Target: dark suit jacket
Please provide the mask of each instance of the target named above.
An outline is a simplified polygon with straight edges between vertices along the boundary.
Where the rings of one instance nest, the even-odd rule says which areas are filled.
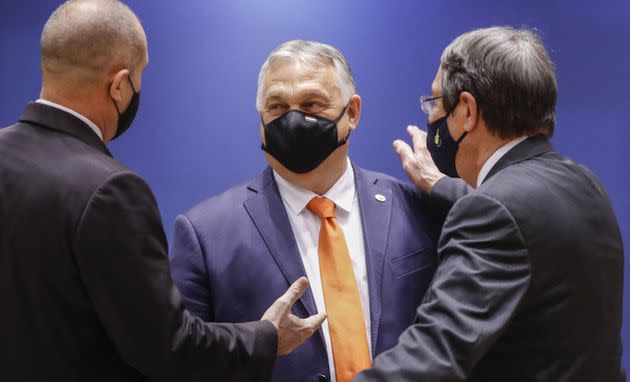
[[[306,274],[302,262],[289,220],[271,170],[267,168],[262,174],[250,181],[209,199],[177,218],[171,257],[172,274],[189,309],[205,320],[213,321],[236,322],[252,320],[260,317],[268,306],[295,280]],[[367,171],[354,166],[356,189],[360,207],[364,237],[370,305],[372,354],[376,355],[393,346],[404,329],[412,323],[415,313],[433,276],[437,259],[435,247],[442,221],[435,220],[428,214],[427,198],[423,198],[415,188],[382,174]],[[289,356],[279,358],[274,367],[272,381],[300,382],[329,380],[330,374],[324,342],[321,331]],[[310,288],[294,307],[294,313],[303,317],[317,313],[315,302]],[[387,199],[383,202],[374,198],[379,193]]]
[[[276,351],[277,341],[275,328],[268,321],[243,324],[206,324],[186,311],[170,276],[167,247],[158,209],[151,191],[142,179],[113,159],[104,144],[88,126],[70,114],[42,104],[31,103],[26,108],[18,124],[0,130],[0,299],[2,306],[0,317],[0,381],[136,381],[150,379],[159,380],[194,381],[264,380],[270,371]]]
[[[405,331],[396,347],[377,358],[372,369],[355,378],[357,382],[390,381],[481,381],[485,382],[552,381],[625,381],[625,373],[621,365],[620,329],[622,320],[623,250],[619,227],[604,188],[590,171],[555,152],[546,137],[539,136],[530,138],[516,146],[499,161],[479,188],[466,194],[465,189],[449,178],[439,182],[433,192],[436,197],[451,200],[457,199],[446,220],[438,250],[441,261],[429,291],[417,312],[415,324]]]

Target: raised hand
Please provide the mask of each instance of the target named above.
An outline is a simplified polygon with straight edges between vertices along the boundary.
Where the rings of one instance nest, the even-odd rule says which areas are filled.
[[[308,286],[308,281],[305,277],[301,277],[291,285],[284,295],[277,299],[268,309],[264,314],[261,319],[270,321],[276,327],[278,334],[278,349],[277,353],[279,356],[286,355],[290,353],[315,333],[320,327],[326,318],[326,313],[321,313],[302,319],[292,314],[292,308],[294,304],[302,295]]]
[[[412,139],[413,149],[405,142],[401,140],[397,140],[393,142],[393,146],[396,152],[400,157],[404,171],[413,183],[425,193],[430,194],[436,182],[440,179],[445,176],[437,169],[427,148],[426,141],[427,133],[419,129],[416,125],[408,125],[407,130]]]

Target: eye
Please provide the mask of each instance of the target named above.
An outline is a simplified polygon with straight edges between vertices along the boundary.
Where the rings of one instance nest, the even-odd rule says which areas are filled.
[[[265,109],[266,112],[272,115],[278,115],[282,114],[286,111],[287,107],[286,105],[279,103],[275,103],[268,105]]]
[[[305,111],[315,114],[324,110],[326,106],[323,102],[312,100],[313,101],[308,101],[303,104],[302,107]]]

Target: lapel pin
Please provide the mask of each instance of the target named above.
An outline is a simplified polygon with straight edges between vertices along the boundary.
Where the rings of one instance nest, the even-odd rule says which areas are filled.
[[[380,194],[375,194],[374,197],[377,201],[381,202],[385,202],[386,201],[386,197],[384,195]]]

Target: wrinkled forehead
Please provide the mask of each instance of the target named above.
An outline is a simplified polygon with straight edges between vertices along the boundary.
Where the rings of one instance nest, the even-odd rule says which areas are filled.
[[[302,92],[321,91],[332,97],[341,97],[341,92],[338,75],[333,64],[321,63],[306,63],[295,60],[283,60],[272,63],[264,78],[263,85],[263,93],[264,97],[275,96],[287,93],[297,94]]]

